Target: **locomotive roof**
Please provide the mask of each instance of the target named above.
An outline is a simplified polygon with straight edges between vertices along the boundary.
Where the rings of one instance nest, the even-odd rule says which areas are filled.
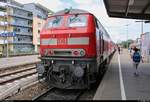
[[[86,13],[91,13],[89,12],[84,10],[78,9],[71,9],[69,12],[69,14],[76,14],[79,13],[77,14]],[[53,14],[52,16],[57,15],[61,15],[65,14],[65,10],[60,10],[62,11],[59,11]]]
[[[69,14],[80,14],[87,13],[91,14],[91,13],[85,10],[77,9],[70,9]],[[63,15],[66,13],[65,10],[60,10],[62,11],[59,11],[55,13],[54,13],[50,16]],[[104,34],[110,39],[111,39],[107,31],[105,30],[106,33]],[[104,30],[104,27],[103,28]]]

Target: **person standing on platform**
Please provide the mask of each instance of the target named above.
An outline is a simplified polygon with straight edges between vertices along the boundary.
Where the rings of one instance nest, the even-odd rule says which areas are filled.
[[[119,46],[118,47],[118,52],[120,55],[120,50],[121,50]]]
[[[130,55],[132,52],[132,46],[130,49]]]
[[[130,53],[131,59],[134,52],[134,48],[131,47],[130,52]]]
[[[134,50],[134,51],[132,55],[131,56],[133,62],[133,66],[135,70],[134,75],[138,76],[139,75],[138,71],[138,67],[141,60],[142,60],[143,63],[142,57],[139,51],[139,48],[138,50],[135,46],[133,50]]]

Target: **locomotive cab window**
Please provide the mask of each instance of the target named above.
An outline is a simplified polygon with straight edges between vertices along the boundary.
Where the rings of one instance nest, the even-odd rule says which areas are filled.
[[[71,27],[83,27],[87,25],[87,16],[83,15],[79,15],[75,14],[77,15],[72,15],[68,17],[68,26]]]
[[[63,19],[63,17],[61,16],[57,16],[49,18],[46,25],[45,24],[45,29],[52,28],[60,27],[62,23]]]

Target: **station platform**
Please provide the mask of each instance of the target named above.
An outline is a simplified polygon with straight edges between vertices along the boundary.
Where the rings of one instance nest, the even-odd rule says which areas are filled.
[[[138,66],[139,75],[137,76],[134,75],[135,69],[133,68],[133,64],[129,53],[128,50],[124,49],[121,53],[120,55],[116,52],[113,57],[107,71],[106,72],[101,82],[93,99],[94,100],[150,100],[150,63],[140,63],[139,68]]]
[[[33,63],[39,62],[40,60],[38,58],[39,55],[30,55],[28,56],[22,56],[12,57],[4,58],[0,58],[0,71],[1,69],[10,68],[16,66],[28,64]]]

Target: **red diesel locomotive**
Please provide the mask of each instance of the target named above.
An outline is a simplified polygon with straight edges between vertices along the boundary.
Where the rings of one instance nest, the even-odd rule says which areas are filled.
[[[40,55],[41,63],[37,65],[37,68],[39,77],[45,77],[47,82],[52,86],[65,89],[82,89],[87,88],[91,85],[90,84],[95,82],[98,75],[103,69],[109,60],[110,55],[112,55],[115,50],[114,49],[114,44],[111,40],[108,34],[102,25],[94,15],[86,11],[81,10],[77,9],[72,9],[70,10],[63,10],[54,14],[47,19],[46,23],[41,32],[40,37]]]

